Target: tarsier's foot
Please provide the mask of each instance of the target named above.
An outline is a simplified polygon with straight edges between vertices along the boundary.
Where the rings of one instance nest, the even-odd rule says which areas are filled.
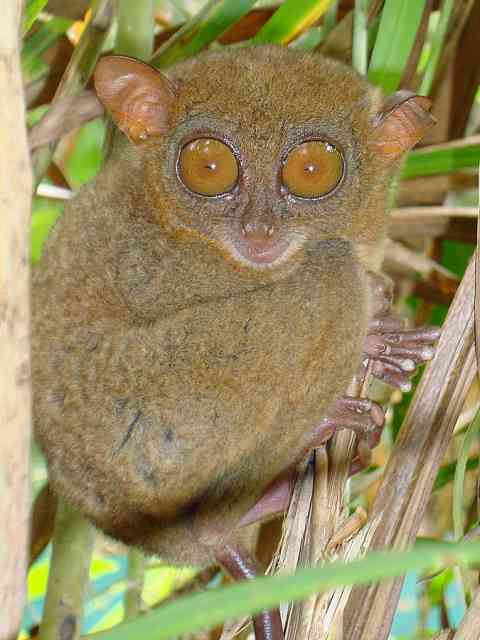
[[[336,401],[326,418],[314,430],[312,447],[316,447],[328,440],[337,430],[348,429],[354,431],[358,438],[357,451],[352,464],[351,473],[355,473],[368,465],[371,458],[371,451],[379,442],[385,421],[385,415],[381,406],[367,398],[356,398],[348,396],[344,396]]]
[[[337,400],[327,415],[315,429],[312,435],[312,447],[317,447],[324,443],[337,431],[343,429],[349,429],[353,431],[370,447],[377,446],[385,421],[385,416],[382,408],[377,404],[367,399],[344,396]]]
[[[411,391],[410,378],[419,365],[432,359],[434,355],[434,344],[440,336],[440,329],[433,327],[406,330],[404,322],[392,316],[375,317],[370,324],[369,331],[364,344],[364,358],[356,379],[364,380],[369,364],[372,375],[378,379],[405,392]]]

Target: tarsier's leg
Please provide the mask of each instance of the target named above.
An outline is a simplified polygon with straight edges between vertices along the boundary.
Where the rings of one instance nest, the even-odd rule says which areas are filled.
[[[237,545],[233,546],[225,544],[216,551],[216,558],[219,564],[235,579],[241,580],[246,579],[251,579],[263,574],[262,570],[255,560],[246,550]],[[253,623],[256,640],[283,640],[284,636],[279,610],[278,608],[270,611],[263,612],[253,617]]]

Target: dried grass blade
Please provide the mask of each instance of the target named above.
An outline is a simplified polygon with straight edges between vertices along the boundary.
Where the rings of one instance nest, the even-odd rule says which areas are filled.
[[[380,517],[380,523],[373,536],[370,549],[396,548],[403,549],[414,541],[424,514],[435,479],[469,388],[476,373],[476,363],[474,347],[474,312],[473,289],[475,277],[475,266],[472,260],[467,270],[450,309],[439,343],[435,358],[425,372],[413,400],[391,457],[387,465],[381,485],[372,509],[372,517]],[[347,605],[345,627],[346,637],[358,640],[370,640],[373,629],[377,640],[387,639],[400,593],[402,579],[396,579],[378,585],[354,589]]]
[[[479,636],[480,620],[480,587],[476,593],[472,603],[465,615],[456,633],[452,636],[451,640],[477,640]]]
[[[480,372],[480,256],[479,249],[480,251],[480,166],[478,173],[479,183],[479,188],[478,192],[479,202],[479,207],[477,210],[477,245],[475,267],[475,301],[474,305],[475,319],[475,344],[477,363],[477,367]]]

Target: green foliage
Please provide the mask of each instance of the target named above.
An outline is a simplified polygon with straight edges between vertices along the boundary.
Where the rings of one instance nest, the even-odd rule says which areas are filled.
[[[43,10],[48,0],[27,0],[25,7],[22,25],[22,35],[25,35],[29,30],[37,18],[39,13]]]
[[[303,599],[309,595],[349,584],[367,584],[403,574],[407,571],[424,571],[432,567],[437,569],[452,563],[471,564],[480,560],[480,541],[455,544],[441,543],[424,543],[418,548],[406,552],[372,553],[363,559],[345,563],[335,562],[325,566],[301,570],[291,576],[279,576],[259,578],[230,586],[211,592],[202,593],[179,599],[158,609],[154,612],[97,635],[96,640],[136,640],[147,636],[151,640],[165,640],[213,626],[233,617],[267,610],[283,602]]]
[[[31,35],[24,41],[21,52],[21,58],[22,70],[25,81],[31,81],[36,79],[48,72],[48,65],[43,60],[41,56],[63,35],[71,25],[71,21],[61,18],[53,18],[43,24]]]
[[[368,75],[370,81],[379,86],[388,94],[393,92],[397,89],[413,46],[424,8],[426,0],[386,0],[381,17],[380,24],[370,63]]]
[[[448,173],[456,170],[465,169],[476,169],[480,162],[480,144],[467,144],[458,146],[429,150],[428,148],[416,150],[409,154],[402,177],[406,179],[424,176],[430,176]]]
[[[32,245],[31,250],[31,258],[33,263],[37,262],[41,256],[44,242],[46,239],[57,218],[61,215],[63,208],[63,204],[37,197],[34,201],[32,215],[31,238]]]
[[[194,55],[205,48],[249,11],[255,5],[255,0],[237,0],[233,2],[226,0],[211,0],[203,9],[162,47],[151,60],[152,64],[160,68],[164,68]]]
[[[306,29],[323,15],[332,3],[332,0],[286,0],[265,25],[260,30],[253,40],[253,44],[278,43],[287,43],[294,39],[298,34]]]

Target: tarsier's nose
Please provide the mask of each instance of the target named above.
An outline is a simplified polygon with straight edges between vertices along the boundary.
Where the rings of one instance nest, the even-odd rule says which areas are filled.
[[[252,216],[245,216],[241,222],[240,227],[240,233],[236,244],[238,249],[242,256],[254,264],[268,264],[273,262],[279,258],[283,253],[286,247],[284,242],[282,242],[279,227],[273,216],[256,217]]]
[[[278,231],[275,227],[273,220],[265,221],[256,220],[254,221],[244,221],[241,226],[241,232],[246,242],[255,250],[260,252],[268,250],[278,242]]]

